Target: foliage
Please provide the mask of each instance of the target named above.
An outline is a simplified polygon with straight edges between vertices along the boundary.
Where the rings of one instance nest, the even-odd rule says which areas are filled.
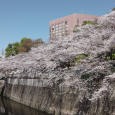
[[[13,49],[12,47],[13,51],[15,51],[15,55],[18,54],[18,50],[19,44],[20,43],[17,42],[13,43]]]
[[[11,43],[9,44],[8,45],[6,49],[4,50],[6,51],[5,56],[7,57],[12,55],[13,56],[14,56],[21,53],[28,52],[31,48],[32,46],[37,45],[38,47],[39,44],[43,44],[44,42],[40,39],[32,40],[29,38],[24,37],[24,38],[21,39],[20,43],[16,42],[12,44]]]
[[[20,42],[20,46],[23,46],[24,41],[25,41],[29,38],[23,37],[25,38],[22,38]]]
[[[12,44],[11,43],[9,44],[8,45],[6,49],[5,48],[6,54],[5,52],[5,57],[7,57],[11,55],[14,56],[18,54],[18,50],[19,44],[20,43],[16,42]]]
[[[78,55],[75,61],[75,63],[79,63],[81,59],[83,59],[87,57],[86,55],[82,54],[80,55]]]
[[[110,67],[110,70],[112,73],[115,72],[115,67]]]
[[[92,24],[93,25],[97,24],[95,21],[91,21],[85,20],[82,25],[82,26],[88,24]]]
[[[74,29],[75,27],[79,27],[79,25],[75,25]]]
[[[81,75],[81,79],[85,79],[85,80],[92,76],[95,76],[97,74],[94,72],[88,72],[90,73],[86,73]]]
[[[38,44],[42,44],[45,43],[41,40],[43,39],[35,39],[37,40],[33,40],[31,41],[35,44],[34,45]]]
[[[115,45],[115,29],[112,27],[115,27],[115,22],[114,24],[115,18],[115,11],[114,11],[109,14],[105,15],[101,17],[97,20],[98,26],[102,28],[101,29],[97,28],[95,28],[97,25],[96,26],[92,24],[91,25],[87,24],[83,26],[77,27],[78,32],[67,37],[63,37],[62,39],[50,40],[49,44],[41,44],[40,46],[31,48],[28,53],[25,53],[5,59],[0,59],[0,71],[4,71],[8,69],[15,70],[16,67],[19,71],[19,68],[24,69],[24,67],[27,71],[29,77],[34,76],[43,78],[43,73],[44,67],[48,71],[49,71],[47,83],[49,86],[53,86],[54,82],[56,83],[60,78],[61,75],[63,75],[64,83],[59,85],[68,86],[73,86],[75,90],[74,90],[76,93],[76,88],[80,87],[81,89],[80,85],[83,84],[84,85],[88,80],[85,81],[81,83],[82,80],[79,78],[88,79],[93,79],[94,74],[90,74],[90,71],[94,71],[97,75],[96,71],[102,73],[97,76],[103,78],[105,73],[107,72],[106,76],[107,75],[111,75],[112,72],[107,70],[111,65],[110,61],[112,64],[114,60],[111,60],[114,53],[114,49],[113,48]],[[66,64],[71,62],[67,60],[69,60],[77,62],[83,61],[81,60],[82,58],[85,64],[85,66],[84,67],[80,73],[76,79],[76,77],[72,79],[71,74],[70,76],[71,73],[73,77],[77,75],[73,75],[73,71],[67,70],[67,72],[63,72],[55,70],[58,66],[64,67],[64,65],[69,67],[70,66]],[[76,66],[72,69],[76,71],[79,70],[79,65]],[[110,60],[105,60],[106,54],[108,58],[110,55]],[[86,55],[84,57],[84,53],[85,54],[90,54],[88,58]],[[11,47],[9,46],[10,49],[12,49],[12,44]],[[89,62],[94,61],[93,64]],[[75,84],[79,82],[79,85]],[[22,46],[25,44],[24,41]],[[78,38],[79,35],[81,39]],[[1,74],[0,74],[1,77],[3,75]],[[70,91],[74,91],[72,90],[70,89]]]
[[[115,11],[115,7],[111,10],[114,11]]]
[[[18,53],[28,52],[31,48],[33,45],[33,43],[31,39],[24,39],[20,40],[24,42],[19,43],[21,44],[19,48],[18,49]]]
[[[98,78],[104,78],[105,74],[104,74],[100,72],[96,73],[95,72],[92,72],[84,74],[81,75],[81,79],[85,79],[85,80],[89,78],[89,77],[96,76],[96,74],[98,74]]]
[[[72,32],[80,32],[78,31],[72,30],[74,31]]]
[[[79,27],[79,25],[75,25],[74,29],[77,27]],[[73,30],[73,32],[78,32],[80,31]]]
[[[114,60],[115,58],[115,46],[111,48],[109,52],[106,53],[106,55],[105,59],[107,59]]]
[[[84,74],[80,76],[82,77],[80,78],[85,79],[87,79],[91,76],[88,74]]]
[[[19,55],[21,53],[27,52],[32,48],[30,47],[37,46],[40,44],[43,44],[44,42],[40,39],[32,40],[29,38],[25,38],[27,37],[23,38],[22,38],[20,42],[20,47],[18,49],[19,53],[18,51]]]

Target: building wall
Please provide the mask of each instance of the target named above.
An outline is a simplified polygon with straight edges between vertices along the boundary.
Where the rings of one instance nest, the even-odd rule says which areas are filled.
[[[59,33],[64,31],[64,36],[65,36],[69,35],[73,33],[73,28],[74,30],[75,25],[81,24],[84,22],[82,21],[88,20],[93,21],[93,20],[98,18],[101,16],[97,16],[82,14],[74,14],[61,18],[57,19],[49,22],[49,31],[50,39],[53,39],[53,36],[55,40],[56,39],[56,36],[58,36],[57,38],[60,38],[63,37],[62,34],[60,34]],[[62,27],[61,29],[59,28],[58,28],[60,23],[61,24],[64,23],[64,25],[65,26],[63,27],[62,26],[63,26],[63,24],[61,27]],[[55,29],[55,25],[58,25],[57,28],[58,32],[55,32],[56,28]],[[53,29],[52,25],[53,27],[54,25],[54,30],[51,29]],[[66,21],[67,23],[66,25],[65,23]],[[57,33],[59,34],[58,35],[55,34]],[[61,35],[61,37],[59,37],[59,35]],[[61,31],[59,32],[60,29]],[[64,29],[63,31],[62,29]],[[67,30],[69,31],[66,31]],[[54,31],[54,34],[53,32]]]

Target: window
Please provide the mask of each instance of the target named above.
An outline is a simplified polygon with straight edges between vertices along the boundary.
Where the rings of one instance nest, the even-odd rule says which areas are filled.
[[[68,27],[68,25],[65,26]]]
[[[61,27],[64,28],[64,26]]]
[[[59,31],[54,31],[57,32]]]
[[[54,33],[54,31],[51,32]]]
[[[54,28],[54,25],[51,27]]]
[[[65,29],[68,30],[68,28]]]
[[[61,31],[60,29],[59,31]]]
[[[58,36],[55,37],[58,38]]]
[[[51,29],[54,30],[54,28]]]
[[[62,33],[64,33],[63,31]]]
[[[68,24],[66,21],[65,24]]]
[[[59,34],[61,34],[60,32]]]
[[[64,31],[64,29],[61,30]]]
[[[60,22],[58,25],[61,26]]]
[[[59,29],[61,28],[60,26]]]
[[[64,36],[64,34],[61,35]]]
[[[61,37],[61,35],[58,36]]]
[[[58,35],[58,33],[54,34],[57,35]]]
[[[57,23],[55,26],[56,27],[58,27]]]
[[[61,24],[64,25],[64,23]]]
[[[55,29],[58,30],[57,26]]]

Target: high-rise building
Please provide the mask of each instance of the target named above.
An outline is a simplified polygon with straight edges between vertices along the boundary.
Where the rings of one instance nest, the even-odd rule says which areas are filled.
[[[69,35],[73,33],[73,28],[74,30],[75,25],[80,25],[84,22],[83,21],[87,20],[92,21],[100,17],[100,16],[89,15],[83,14],[73,14],[71,15],[57,19],[49,22],[49,33],[50,39],[52,39],[61,38],[61,37]]]

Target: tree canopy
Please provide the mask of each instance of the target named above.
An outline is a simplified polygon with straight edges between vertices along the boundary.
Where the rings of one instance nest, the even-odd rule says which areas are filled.
[[[24,38],[21,39],[20,43],[17,42],[13,43],[9,43],[6,49],[4,50],[6,51],[5,56],[7,57],[12,55],[13,56],[14,56],[21,53],[28,52],[31,48],[32,46],[41,44],[45,43],[40,39],[32,40],[29,38],[24,37]]]
[[[30,52],[20,54],[15,56],[9,57],[5,59],[0,59],[0,70],[3,71],[10,69],[15,71],[15,75],[18,75],[18,71],[14,70],[26,69],[28,77],[40,77],[40,79],[46,78],[47,76],[48,80],[45,82],[49,86],[53,86],[54,82],[59,81],[59,77],[60,75],[63,80],[63,84],[59,83],[63,86],[73,86],[72,91],[70,87],[69,91],[76,93],[77,93],[77,90],[75,90],[80,88],[79,85],[82,84],[85,86],[85,84],[96,79],[102,79],[106,76],[112,75],[115,70],[115,58],[111,56],[113,56],[115,52],[114,50],[115,44],[115,11],[112,11],[112,12],[103,16],[102,16],[97,20],[96,24],[87,24],[83,26],[76,27],[74,31],[79,31],[69,36],[54,40],[50,40],[49,44],[42,44],[37,46],[39,47],[33,47],[28,51]],[[82,63],[83,62],[84,64],[84,69],[76,76],[76,74],[73,75],[73,79],[71,79],[70,72],[72,73],[74,71],[79,71],[79,67]],[[24,44],[29,44],[32,42],[28,41],[28,42],[24,41],[22,46],[27,46]],[[8,49],[12,51],[12,44],[9,44],[7,49]],[[65,69],[63,73],[64,75],[59,71],[64,68]],[[72,64],[75,65],[71,67],[72,71],[68,70]],[[105,90],[106,86],[104,86],[100,92],[104,90]],[[85,80],[81,83],[82,79],[86,79]],[[110,78],[114,78],[115,74]],[[82,89],[86,90],[84,86]],[[95,95],[94,93],[94,99],[97,94]],[[0,74],[1,77],[4,74]],[[98,86],[95,83],[96,87]],[[67,66],[68,68],[64,67]]]
[[[115,7],[111,10],[114,11],[115,11]]]

